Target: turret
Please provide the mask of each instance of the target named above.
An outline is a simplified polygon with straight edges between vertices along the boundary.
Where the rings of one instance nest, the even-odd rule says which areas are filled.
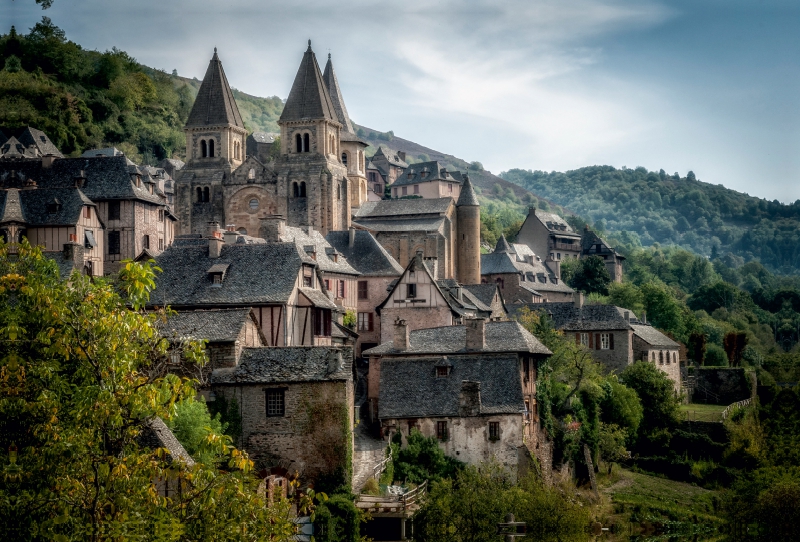
[[[475,192],[468,177],[466,174],[459,198],[456,204],[457,226],[457,245],[458,257],[457,280],[462,284],[481,284],[480,267],[480,206]]]

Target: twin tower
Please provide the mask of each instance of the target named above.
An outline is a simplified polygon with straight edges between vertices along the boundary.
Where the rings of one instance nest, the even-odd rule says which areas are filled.
[[[186,137],[186,165],[176,176],[176,209],[180,234],[204,234],[209,222],[216,222],[252,236],[260,236],[263,218],[283,216],[289,226],[310,226],[326,235],[329,231],[349,229],[353,211],[368,200],[365,148],[369,145],[357,136],[347,111],[329,54],[325,70],[321,72],[309,41],[280,118],[280,152],[248,152],[248,133],[215,49],[184,130]],[[476,209],[464,205],[462,220],[453,215],[452,247],[466,248],[467,230],[477,255],[477,276],[472,264],[468,283],[479,283],[479,213],[473,189],[465,186],[470,194]],[[257,139],[251,142],[250,151],[268,146],[259,144]]]

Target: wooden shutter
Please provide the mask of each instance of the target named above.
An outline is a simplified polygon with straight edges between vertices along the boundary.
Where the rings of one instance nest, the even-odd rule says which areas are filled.
[[[592,333],[588,333],[588,345],[589,349],[593,349],[594,348],[593,341],[593,335]]]
[[[371,312],[369,313],[368,314],[368,331],[373,331],[373,313]]]
[[[598,332],[596,335],[595,333],[595,348],[596,350],[600,350],[601,346],[601,342],[600,335]]]
[[[580,333],[576,333],[575,335],[576,345],[580,345]]]
[[[609,349],[613,350],[614,348],[614,335],[613,333],[609,333]]]

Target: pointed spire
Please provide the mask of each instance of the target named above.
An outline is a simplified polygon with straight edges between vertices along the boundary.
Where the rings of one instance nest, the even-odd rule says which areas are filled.
[[[501,238],[499,239],[495,248],[494,253],[509,253],[514,252],[507,241],[504,234],[501,234]]]
[[[459,197],[456,204],[458,206],[478,206],[480,205],[473,187],[467,175],[465,175],[464,180]]]
[[[305,119],[325,119],[335,122],[339,122],[336,112],[325,84],[309,40],[309,46],[303,57],[279,121],[293,121]]]
[[[215,46],[214,53],[187,121],[187,126],[223,125],[230,124],[244,129],[244,124],[226,77]]]
[[[331,99],[338,120],[343,126],[343,130],[351,134],[355,134],[355,132],[348,114],[346,108],[334,69],[331,60],[331,55],[329,52],[327,64],[324,71],[323,78]]]

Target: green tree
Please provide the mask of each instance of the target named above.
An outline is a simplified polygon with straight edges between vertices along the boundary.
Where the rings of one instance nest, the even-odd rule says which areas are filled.
[[[618,283],[615,282],[609,285],[609,293],[608,302],[613,305],[628,309],[639,315],[644,311],[644,297],[641,291],[637,286],[630,282]]]
[[[654,282],[642,284],[641,289],[648,320],[653,325],[678,337],[682,337],[685,334],[686,328],[684,320],[684,312],[680,302],[676,298],[672,290],[667,286],[662,283]]]
[[[601,417],[604,423],[616,425],[626,431],[630,442],[634,441],[643,416],[643,408],[639,397],[635,391],[621,383],[616,378],[610,377],[602,384],[603,394],[600,405],[602,413]]]
[[[226,434],[227,425],[221,422],[221,415],[217,414],[212,417],[204,401],[198,401],[194,397],[190,397],[175,404],[175,413],[165,422],[187,451],[194,459],[211,466],[216,457],[206,449],[205,442],[209,436]]]
[[[713,367],[723,367],[728,366],[728,358],[724,349],[716,344],[707,344],[707,347],[703,365]]]
[[[640,398],[643,413],[642,420],[639,426],[637,445],[644,450],[657,452],[662,451],[664,446],[668,446],[673,432],[680,420],[680,404],[679,399],[674,390],[674,384],[664,373],[651,363],[639,361],[629,366],[620,374],[620,380],[628,387],[634,390]]]
[[[579,260],[579,264],[571,279],[570,286],[575,289],[587,293],[598,293],[604,295],[608,295],[608,287],[611,282],[611,278],[603,260],[597,256],[590,256],[590,257]]]
[[[445,455],[436,438],[423,436],[421,432],[415,428],[411,432],[407,439],[407,445],[399,451],[394,462],[394,472],[395,480],[402,482],[408,482],[419,484],[426,480],[436,480],[448,477],[453,477],[462,466],[460,462]]]

